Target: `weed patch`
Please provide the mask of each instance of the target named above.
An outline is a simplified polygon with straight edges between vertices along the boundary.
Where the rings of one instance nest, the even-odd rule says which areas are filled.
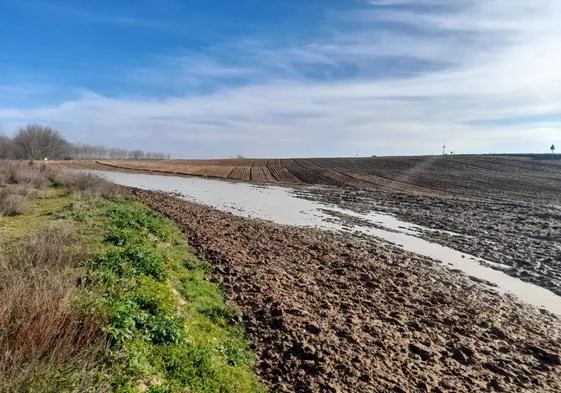
[[[0,392],[74,392],[159,393],[201,392],[248,393],[264,391],[254,375],[254,358],[235,311],[226,305],[219,287],[208,280],[211,270],[209,264],[196,258],[180,232],[170,221],[137,202],[121,198],[106,199],[93,193],[69,192],[70,187],[53,187],[36,191],[31,180],[9,185],[10,195],[19,195],[30,203],[28,209],[13,217],[0,217],[0,272],[0,327]],[[19,179],[32,179],[33,166],[17,167]],[[93,188],[97,179],[83,179],[84,187]]]
[[[116,392],[135,392],[139,391],[179,393],[185,391],[210,392],[263,392],[253,373],[255,359],[250,351],[242,329],[236,324],[235,311],[226,305],[218,287],[208,281],[209,265],[195,258],[178,230],[170,221],[154,213],[143,205],[129,200],[120,199],[107,202],[105,213],[103,251],[93,258],[88,275],[101,300],[99,304],[100,312],[107,316],[106,332],[111,339],[114,363],[111,379]]]

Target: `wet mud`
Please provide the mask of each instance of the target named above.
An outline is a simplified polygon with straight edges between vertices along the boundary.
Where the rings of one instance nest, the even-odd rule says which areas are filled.
[[[405,221],[432,229],[420,232],[419,236],[428,240],[489,261],[489,267],[550,290],[561,296],[561,208],[550,202],[537,199],[531,201],[485,198],[477,198],[445,196],[424,196],[390,192],[328,188],[317,188],[299,192],[300,197],[334,205],[361,213],[376,211],[391,214]]]
[[[551,313],[522,304],[514,298],[502,295],[458,272],[447,270],[437,262],[405,251],[370,237],[285,226],[263,221],[247,219],[155,192],[134,189],[132,195],[178,223],[200,256],[210,261],[214,269],[214,279],[221,284],[229,300],[240,312],[258,358],[258,374],[272,391],[295,392],[561,392],[561,321]],[[380,208],[394,213],[401,208],[404,219],[431,227],[457,222],[445,228],[464,234],[467,222],[471,223],[473,236],[486,227],[485,220],[470,216],[470,210],[458,212],[458,205],[438,200],[424,201],[441,204],[422,210],[417,206],[422,200],[396,198],[384,204],[383,198],[376,199]],[[331,201],[358,210],[369,209],[360,199],[364,197],[372,201],[372,195],[347,194],[342,189],[340,194],[330,194]],[[506,216],[517,211],[514,206],[500,208],[505,228],[516,234],[517,227]],[[536,243],[510,242],[538,254],[543,246]],[[548,229],[536,221],[532,228],[541,228],[539,234],[546,236]],[[499,231],[486,229],[492,238],[500,242]],[[538,214],[526,219],[529,223],[539,219]],[[439,221],[437,211],[447,218]],[[555,236],[555,225],[548,231]],[[509,248],[504,243],[495,247]],[[517,266],[513,255],[512,265]]]

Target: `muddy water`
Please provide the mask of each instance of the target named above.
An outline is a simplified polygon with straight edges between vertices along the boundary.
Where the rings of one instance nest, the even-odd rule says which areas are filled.
[[[333,206],[298,198],[292,189],[275,186],[258,186],[245,183],[208,179],[196,177],[182,177],[127,173],[94,171],[98,174],[117,184],[151,190],[176,193],[186,200],[206,205],[244,217],[264,219],[281,224],[299,226],[308,226],[326,230],[341,230],[357,232],[377,237],[401,247],[406,250],[441,261],[447,266],[460,270],[473,277],[493,283],[498,291],[512,294],[523,301],[561,315],[561,297],[541,287],[527,283],[496,270],[485,267],[481,263],[491,263],[464,253],[424,240],[417,236],[420,231],[431,229],[401,221],[391,215],[376,213],[360,214]],[[350,227],[327,213],[331,210],[335,213],[359,219]]]

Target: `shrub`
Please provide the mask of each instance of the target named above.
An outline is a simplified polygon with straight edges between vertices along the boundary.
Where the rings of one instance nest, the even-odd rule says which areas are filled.
[[[29,185],[36,188],[43,188],[51,184],[47,172],[34,164],[32,162],[26,163],[18,161],[10,161],[2,165],[6,167],[3,170],[5,181],[12,184]]]
[[[62,269],[71,267],[85,259],[84,249],[74,247],[75,237],[72,226],[68,223],[58,222],[40,228],[19,247],[17,255],[11,257],[22,266],[30,266],[53,269]]]
[[[0,193],[0,216],[11,216],[23,213],[27,208],[26,198],[21,195],[9,193],[8,190],[2,190]]]
[[[9,161],[5,160],[0,162],[0,184],[5,183],[10,184],[27,185],[37,189],[41,189],[53,184],[65,187],[74,192],[107,197],[115,197],[122,194],[122,187],[113,184],[96,175],[87,173],[71,173],[53,169],[44,163],[37,164],[32,161],[27,162],[19,161]]]
[[[34,188],[29,185],[11,185],[5,189],[9,193],[22,196],[26,198],[34,198],[38,196],[38,190]]]
[[[62,179],[66,186],[70,188],[75,191],[83,191],[92,190],[98,187],[98,186],[105,181],[100,177],[92,174],[79,172],[75,174],[68,174]]]
[[[86,317],[74,308],[74,293],[77,276],[73,267],[80,261],[79,254],[71,251],[71,228],[66,224],[45,227],[15,244],[9,244],[11,248],[0,253],[0,322],[0,391],[13,392],[36,391],[46,392],[69,391],[70,387],[79,385],[94,373],[93,368],[97,367],[94,361],[105,347],[105,340],[100,328],[102,321],[93,317]]]
[[[72,191],[82,193],[99,196],[110,197],[114,197],[119,196],[122,192],[122,188],[114,184],[107,181],[101,177],[93,174],[81,172],[77,173],[56,172],[53,177],[53,182],[67,188]]]

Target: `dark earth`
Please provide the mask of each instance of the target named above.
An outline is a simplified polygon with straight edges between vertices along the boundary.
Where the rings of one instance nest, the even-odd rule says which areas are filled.
[[[548,289],[561,296],[561,205],[557,205],[547,200],[520,200],[476,197],[441,195],[413,195],[404,193],[369,190],[353,190],[333,188],[317,188],[298,192],[299,197],[314,200],[362,213],[373,211],[391,214],[402,220],[440,231],[421,231],[420,237],[492,262],[488,266],[513,276]]]
[[[531,201],[535,199],[561,204],[561,155],[507,155],[501,156],[479,155],[429,156],[358,158],[242,159],[206,160],[130,160],[66,161],[61,163],[66,167],[85,168],[105,170],[130,170],[161,174],[190,175],[263,183],[294,185],[323,185],[361,189],[396,191],[419,195],[444,195],[523,200]]]
[[[561,321],[550,313],[527,306],[508,296],[503,296],[457,272],[445,269],[437,262],[405,251],[374,239],[278,225],[267,222],[242,218],[156,192],[132,190],[132,195],[178,223],[199,255],[213,263],[215,280],[221,284],[231,304],[239,310],[258,357],[258,372],[264,383],[275,392],[561,392]],[[438,211],[447,218],[446,229],[461,230],[462,220],[472,223],[473,231],[484,231],[484,218],[470,217],[470,212],[459,208],[461,202],[474,208],[475,202],[439,199],[417,200],[413,195],[400,200],[396,195],[383,209],[395,209],[399,206],[426,224],[433,219],[438,226]],[[516,232],[516,220],[507,219],[507,213],[515,215],[518,208],[506,204],[497,214],[506,229]],[[495,204],[491,204],[474,211],[478,214],[495,210]],[[420,200],[423,204],[439,203],[433,208],[415,209]],[[526,219],[528,224],[540,219],[539,212]],[[553,223],[548,232],[555,232],[557,227]],[[462,219],[449,216],[453,210]],[[543,227],[540,233],[545,235],[549,229]],[[530,228],[540,228],[540,222]]]
[[[525,305],[510,296],[500,296],[488,286],[433,261],[369,237],[352,235],[352,220],[336,214],[333,218],[346,224],[350,233],[340,234],[284,226],[239,217],[157,193],[135,190],[133,195],[177,222],[200,255],[213,263],[215,280],[221,283],[232,305],[239,309],[258,356],[258,372],[271,391],[296,392],[561,392],[561,323],[557,316]],[[128,170],[179,175],[197,175],[256,182],[286,184],[296,188],[299,196],[362,213],[375,211],[393,214],[402,220],[445,232],[422,231],[420,237],[493,262],[491,266],[528,282],[534,283],[561,295],[561,157],[552,155],[530,155],[522,156],[456,156],[270,160],[207,160],[80,162],[63,164],[77,168]]]

